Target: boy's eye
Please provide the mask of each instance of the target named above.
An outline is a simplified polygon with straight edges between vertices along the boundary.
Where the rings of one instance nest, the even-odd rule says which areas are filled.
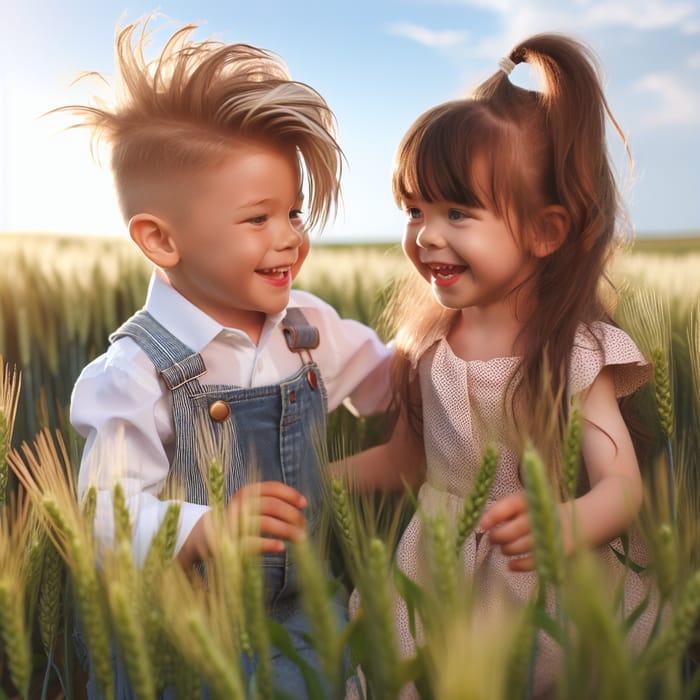
[[[448,209],[448,219],[450,220],[457,221],[466,218],[468,218],[466,213],[460,211],[455,209]]]
[[[261,215],[259,216],[251,217],[248,221],[253,224],[263,224],[267,220],[267,216],[265,215]]]
[[[293,226],[298,229],[303,227],[304,225],[303,211],[299,209],[295,209],[290,211],[289,216],[290,221]]]

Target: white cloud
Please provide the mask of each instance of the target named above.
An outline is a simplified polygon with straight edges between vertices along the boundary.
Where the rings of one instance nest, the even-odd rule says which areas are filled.
[[[691,69],[700,69],[700,51],[692,54],[688,57],[687,66]]]
[[[676,75],[669,73],[649,73],[637,80],[633,85],[633,90],[638,93],[647,93],[655,102],[644,115],[640,115],[640,120],[643,125],[649,127],[693,125],[697,124],[700,119],[700,93],[687,88]]]
[[[643,30],[652,30],[676,27],[685,33],[698,33],[700,26],[697,3],[693,1],[643,0],[575,0],[565,3],[555,0],[532,0],[526,3],[519,0],[443,0],[435,4],[459,4],[469,7],[489,10],[501,17],[506,34],[510,35],[509,29],[516,28],[523,32],[522,36],[535,31],[542,31],[543,27],[558,27],[565,30],[596,27],[600,28],[621,27]]]
[[[674,27],[681,27],[693,17],[695,10],[693,3],[670,3],[663,0],[651,0],[632,2],[628,0],[619,0],[615,2],[606,1],[592,4],[585,9],[581,18],[584,25],[592,27],[612,27],[619,26],[643,30],[653,30]]]
[[[388,33],[410,39],[428,47],[441,48],[448,48],[464,42],[468,39],[469,33],[465,31],[456,31],[452,30],[440,31],[435,31],[416,25],[408,23],[394,23],[387,27]]]

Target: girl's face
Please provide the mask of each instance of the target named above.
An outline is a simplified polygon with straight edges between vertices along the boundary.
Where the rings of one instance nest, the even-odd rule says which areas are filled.
[[[486,310],[506,304],[512,292],[533,274],[535,260],[514,237],[504,221],[486,209],[472,208],[446,201],[428,202],[418,199],[402,202],[407,218],[403,244],[404,252],[423,277],[430,283],[436,299],[445,307],[455,309],[474,307]]]

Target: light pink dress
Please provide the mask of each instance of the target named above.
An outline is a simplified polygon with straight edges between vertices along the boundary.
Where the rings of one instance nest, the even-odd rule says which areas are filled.
[[[397,549],[396,560],[401,570],[418,582],[426,575],[421,569],[425,562],[422,516],[445,512],[450,523],[454,523],[472,486],[482,455],[489,442],[500,447],[500,458],[492,490],[486,507],[495,500],[523,489],[519,474],[520,454],[507,444],[503,423],[504,395],[520,363],[519,357],[496,358],[486,361],[465,361],[454,355],[445,338],[435,343],[420,360],[419,373],[423,407],[423,426],[427,471],[426,480],[418,494],[418,509],[404,532]],[[648,380],[651,368],[632,340],[621,330],[608,324],[596,323],[591,327],[595,338],[582,329],[576,337],[570,363],[569,394],[573,396],[587,389],[605,366],[613,366],[617,396],[629,395]],[[506,559],[478,528],[465,541],[462,552],[466,575],[476,584],[477,606],[488,614],[488,607],[503,605],[503,594],[515,601],[529,601],[535,592],[536,574],[509,571]],[[551,685],[557,666],[555,645],[544,643],[536,672],[536,693],[543,694]],[[411,657],[415,651],[405,604],[397,595],[395,615],[401,656]],[[629,612],[646,594],[646,582],[636,574],[627,574],[625,606]],[[621,573],[623,568],[608,546],[599,550],[606,569]],[[642,636],[647,635],[653,617],[651,613],[637,623]],[[631,557],[636,561],[645,555],[637,539]],[[401,698],[414,697],[415,689],[406,687]],[[621,543],[617,540],[617,550],[622,551]]]

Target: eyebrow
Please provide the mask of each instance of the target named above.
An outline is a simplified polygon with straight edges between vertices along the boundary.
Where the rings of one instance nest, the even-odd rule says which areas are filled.
[[[243,203],[237,208],[241,209],[250,208],[257,206],[263,205],[271,201],[273,198],[265,198],[257,200],[251,200]],[[300,189],[298,193],[295,201],[304,201],[304,192]]]

